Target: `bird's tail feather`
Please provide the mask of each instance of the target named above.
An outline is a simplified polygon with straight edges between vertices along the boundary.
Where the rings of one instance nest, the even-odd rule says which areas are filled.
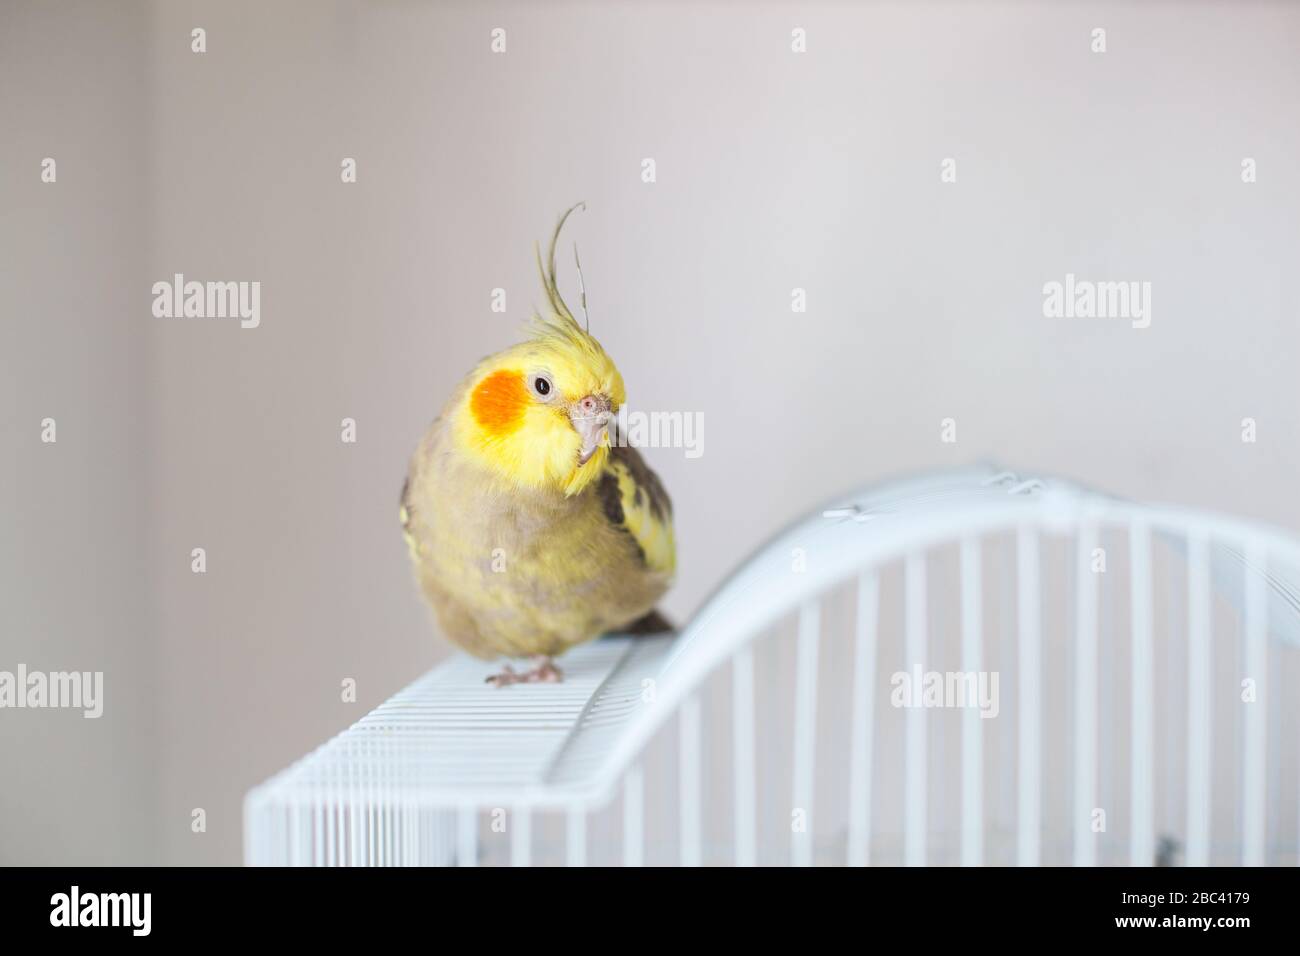
[[[672,632],[676,630],[672,622],[658,610],[654,609],[637,619],[619,628],[614,632],[620,635],[641,636],[646,636]]]

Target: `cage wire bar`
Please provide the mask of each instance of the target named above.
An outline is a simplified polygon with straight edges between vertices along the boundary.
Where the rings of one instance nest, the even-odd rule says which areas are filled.
[[[483,684],[494,665],[458,656],[431,671],[315,751],[248,793],[245,803],[245,859],[252,865],[815,864],[1156,863],[1164,845],[1182,850],[1185,863],[1298,863],[1300,760],[1297,704],[1268,695],[1300,652],[1300,541],[1274,529],[1213,514],[1129,503],[1067,483],[981,467],[931,474],[867,489],[805,519],[774,539],[722,586],[679,635],[604,638],[566,654],[564,683],[495,689]],[[967,698],[950,725],[945,710],[896,700],[901,675],[926,675],[948,662],[968,689],[984,674],[1001,697],[995,721]],[[955,660],[940,621],[956,621]],[[1229,645],[1238,647],[1239,669],[1222,671]],[[772,665],[787,631],[791,655]]]

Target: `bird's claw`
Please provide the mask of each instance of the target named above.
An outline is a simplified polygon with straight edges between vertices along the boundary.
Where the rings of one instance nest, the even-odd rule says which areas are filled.
[[[531,670],[520,673],[514,671],[510,665],[505,665],[500,673],[486,677],[485,683],[500,688],[513,684],[532,683],[560,683],[563,679],[563,673],[548,659],[543,659],[538,665]]]

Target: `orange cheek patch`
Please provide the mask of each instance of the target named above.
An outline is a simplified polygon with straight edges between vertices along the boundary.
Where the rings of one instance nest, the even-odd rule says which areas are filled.
[[[477,422],[487,430],[496,434],[506,434],[518,428],[522,422],[524,413],[530,400],[522,375],[516,372],[501,370],[488,375],[472,392],[470,404],[472,413]]]

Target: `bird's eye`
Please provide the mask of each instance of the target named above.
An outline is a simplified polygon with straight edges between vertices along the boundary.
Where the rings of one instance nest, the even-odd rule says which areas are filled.
[[[536,374],[531,379],[531,386],[536,395],[542,398],[548,398],[554,389],[551,381],[546,375]]]

